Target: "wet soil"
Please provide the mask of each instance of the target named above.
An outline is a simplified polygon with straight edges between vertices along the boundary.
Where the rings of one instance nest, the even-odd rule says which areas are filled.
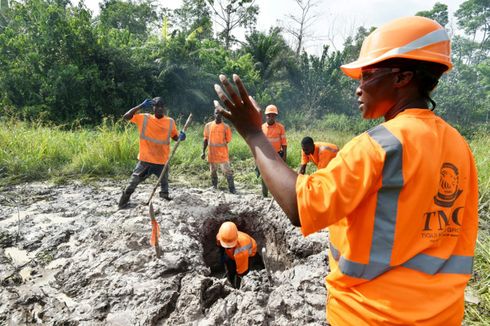
[[[270,200],[243,191],[238,196],[219,191],[171,185],[172,201],[153,200],[161,230],[160,245],[163,255],[156,257],[154,248],[149,245],[151,230],[147,201],[153,185],[144,183],[136,190],[127,209],[118,210],[117,203],[123,184],[111,180],[89,185],[78,183],[59,185],[44,183],[31,183],[2,188],[0,195],[0,325],[22,325],[33,324],[58,325],[325,325],[325,295],[324,278],[328,269],[327,254],[328,232],[320,232],[305,239],[274,203],[269,211]],[[251,262],[250,272],[245,276],[239,290],[232,288],[226,280],[215,241],[215,236],[221,223],[231,219],[241,230],[255,237],[259,247],[258,254]],[[266,248],[266,256],[262,256],[262,248]]]

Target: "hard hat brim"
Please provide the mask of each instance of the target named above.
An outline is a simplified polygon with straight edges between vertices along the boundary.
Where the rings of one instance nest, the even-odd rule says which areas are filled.
[[[236,240],[232,242],[226,242],[222,240],[219,240],[222,247],[226,248],[229,249],[227,248],[232,248],[236,246],[237,242],[237,240]]]

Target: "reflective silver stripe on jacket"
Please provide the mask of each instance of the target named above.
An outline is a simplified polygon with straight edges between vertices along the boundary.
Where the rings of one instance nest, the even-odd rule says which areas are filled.
[[[383,57],[388,57],[394,55],[407,53],[416,50],[438,43],[449,40],[449,37],[447,33],[444,29],[440,29],[429,33],[401,47],[395,48],[385,53],[376,59],[380,62]]]
[[[334,245],[330,242],[330,249],[333,257],[338,263],[343,274],[358,278],[370,280],[397,266],[389,266],[393,249],[397,213],[398,209],[398,200],[403,184],[402,156],[403,150],[402,145],[396,137],[388,130],[384,126],[380,125],[368,131],[369,136],[384,149],[386,154],[382,175],[382,186],[378,191],[372,240],[368,264],[359,263],[346,259]],[[437,273],[472,274],[473,256],[459,256],[453,255],[446,259],[420,253],[401,265],[405,267],[432,275]]]
[[[250,243],[244,246],[236,248],[234,252],[234,255],[238,254],[244,251],[248,251],[248,254],[251,255],[252,255],[252,242],[250,242]]]
[[[172,132],[173,124],[173,120],[169,120],[169,128],[167,138],[164,140],[160,140],[149,137],[145,134],[148,122],[148,115],[145,114],[141,131],[140,136],[141,139],[149,141],[158,144],[162,145],[166,145],[170,144],[171,132]]]
[[[331,152],[337,153],[338,151],[338,149],[327,146],[320,146],[319,148],[319,152],[324,152],[322,151],[327,150]]]
[[[281,141],[281,137],[271,137],[273,138],[269,138],[267,139],[271,142],[276,142]]]

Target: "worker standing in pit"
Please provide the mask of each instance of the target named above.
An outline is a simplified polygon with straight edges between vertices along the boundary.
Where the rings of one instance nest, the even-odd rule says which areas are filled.
[[[241,284],[242,277],[248,273],[249,265],[249,258],[255,256],[257,249],[256,241],[250,236],[244,232],[238,231],[237,227],[234,222],[227,221],[222,224],[216,237],[217,244],[221,250],[221,259],[224,264],[226,275],[228,280],[234,288],[239,289]]]
[[[301,158],[300,174],[305,174],[307,163],[311,161],[317,166],[317,169],[321,169],[326,167],[329,162],[335,157],[339,149],[336,145],[330,143],[324,142],[314,142],[311,137],[304,137],[301,142],[302,149]]]
[[[230,120],[249,145],[262,176],[272,194],[293,224],[300,227],[305,236],[329,226],[329,259],[331,271],[326,279],[328,293],[327,318],[331,325],[461,325],[464,314],[464,290],[471,276],[478,228],[478,176],[471,149],[459,132],[433,112],[436,106],[431,94],[443,73],[451,69],[450,42],[446,30],[434,20],[416,16],[397,19],[376,29],[364,40],[358,60],[340,67],[345,74],[360,81],[356,93],[362,118],[369,119],[384,117],[385,121],[347,143],[327,166],[310,175],[298,175],[285,164],[261,132],[259,107],[248,94],[238,75],[233,77],[240,94],[236,93],[225,76],[219,76],[229,98],[219,85],[214,86],[226,109],[224,117]]]

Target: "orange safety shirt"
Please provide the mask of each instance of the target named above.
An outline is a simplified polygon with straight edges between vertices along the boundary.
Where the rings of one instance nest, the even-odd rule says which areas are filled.
[[[458,132],[431,111],[424,109],[407,109],[392,119],[360,135],[348,143],[326,167],[309,176],[298,175],[296,189],[302,234],[306,235],[329,226],[330,236],[330,273],[326,279],[328,292],[327,307],[328,320],[333,325],[461,325],[464,312],[464,289],[472,273],[473,258],[478,226],[478,195],[477,172],[470,148]]]
[[[262,126],[262,130],[276,151],[277,152],[281,151],[282,150],[282,146],[287,146],[287,141],[284,126],[280,123],[276,122],[272,125],[268,125],[266,121]]]
[[[140,137],[139,142],[139,150],[138,159],[145,162],[157,164],[164,164],[168,161],[170,146],[170,139],[178,135],[178,133],[174,119],[165,116],[160,119],[151,114],[135,114],[130,121],[136,124],[138,128]]]
[[[231,128],[226,124],[222,122],[218,124],[214,121],[213,121],[206,124],[204,130],[204,140],[208,140],[208,163],[225,163],[229,161],[228,144],[232,138]]]
[[[324,142],[314,142],[314,153],[307,155],[302,151],[301,165],[304,165],[311,161],[316,165],[318,169],[325,168],[330,161],[335,157],[339,149],[336,145]]]
[[[250,236],[244,232],[238,231],[238,236],[237,245],[233,248],[225,248],[225,251],[228,256],[235,261],[236,265],[236,272],[239,274],[244,274],[248,269],[249,257],[255,256],[257,249],[257,245],[255,240]],[[217,243],[219,243],[219,239],[217,235]]]

